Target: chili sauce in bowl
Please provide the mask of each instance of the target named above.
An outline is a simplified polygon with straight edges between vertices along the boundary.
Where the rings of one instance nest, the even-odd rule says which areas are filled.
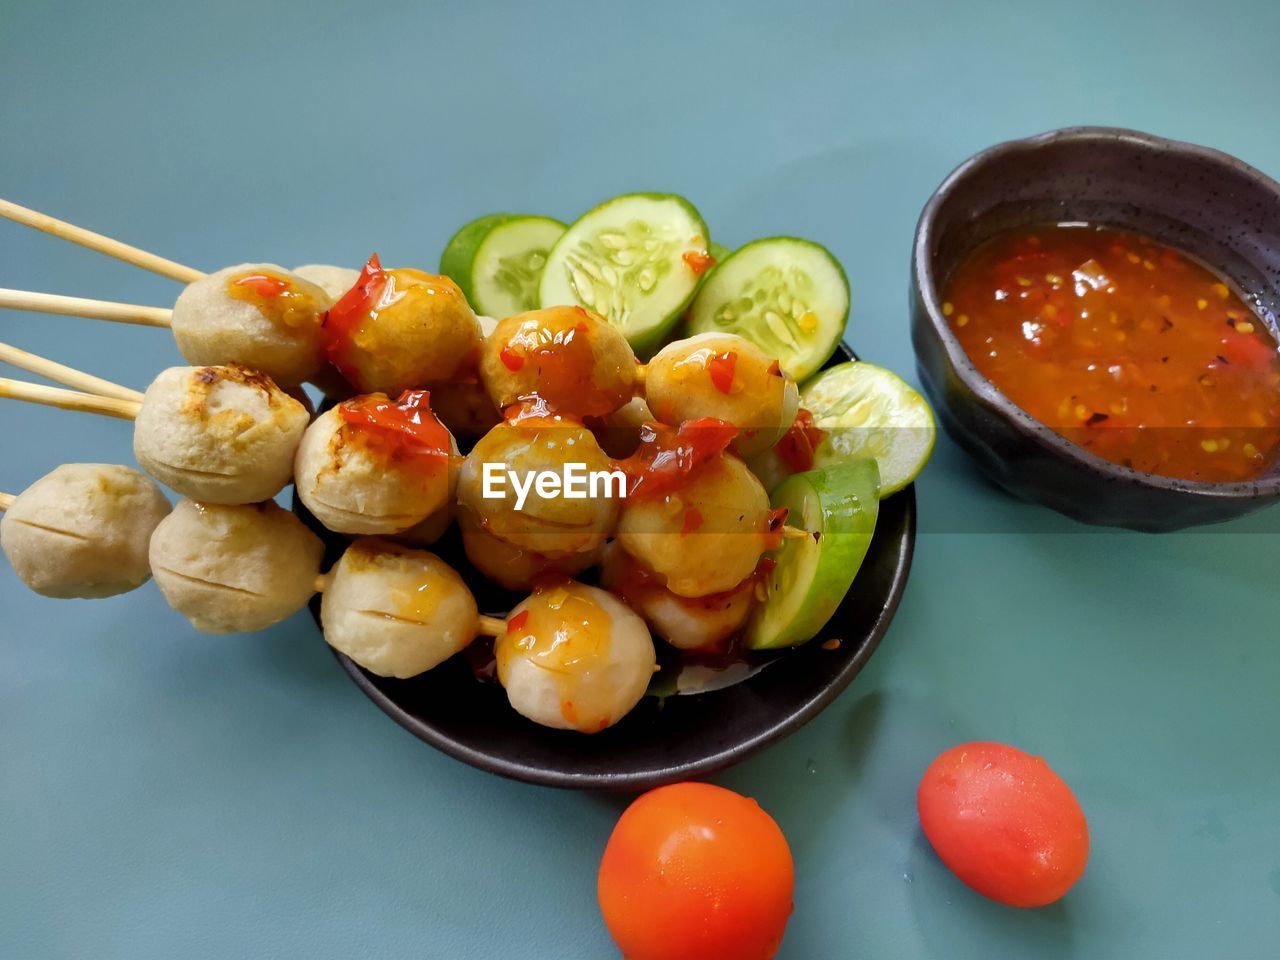
[[[1280,458],[1280,349],[1269,326],[1224,279],[1190,255],[1136,232],[1074,222],[1023,226],[998,232],[970,252],[951,273],[943,290],[942,314],[974,366],[1016,405],[1059,434],[1102,458],[1146,473],[1207,483],[1232,483],[1252,480],[1269,472]]]

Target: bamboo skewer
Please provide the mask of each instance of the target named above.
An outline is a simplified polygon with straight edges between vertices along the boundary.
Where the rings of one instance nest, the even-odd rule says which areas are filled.
[[[143,393],[132,389],[55,362],[4,343],[0,343],[0,361],[87,393],[129,401],[141,402]]]
[[[0,216],[55,236],[181,282],[188,283],[205,276],[203,272],[122,242],[10,202],[0,199]]]
[[[0,307],[4,308],[81,317],[156,327],[170,327],[172,310],[168,308],[130,304],[44,293],[0,288]]]
[[[478,616],[478,631],[480,635],[487,636],[500,636],[506,631],[506,621],[500,618],[484,615]]]
[[[6,511],[16,501],[17,497],[11,494],[0,492],[0,513]]]
[[[135,419],[141,406],[140,402],[57,388],[4,378],[0,378],[0,398],[13,399],[66,409],[109,416],[129,420]]]

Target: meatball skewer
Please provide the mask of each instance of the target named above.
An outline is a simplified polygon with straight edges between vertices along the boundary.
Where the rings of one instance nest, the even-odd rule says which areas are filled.
[[[135,421],[133,446],[136,459],[146,471],[182,495],[204,502],[228,504],[253,503],[271,498],[291,481],[294,456],[310,418],[304,405],[281,390],[268,377],[237,367],[175,367],[162,372],[139,400],[104,396],[0,378],[0,396]]]

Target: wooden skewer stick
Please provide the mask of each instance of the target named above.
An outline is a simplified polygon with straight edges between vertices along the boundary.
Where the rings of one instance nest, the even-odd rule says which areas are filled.
[[[0,307],[12,309],[82,317],[156,327],[169,327],[171,323],[172,309],[166,308],[129,304],[52,294],[0,288]]]
[[[203,272],[102,235],[7,201],[0,199],[0,216],[124,261],[184,283],[189,283],[204,276]]]
[[[55,362],[4,343],[0,343],[0,361],[47,378],[84,392],[128,401],[141,402],[143,393],[132,389]]]
[[[484,615],[480,615],[478,619],[478,634],[485,636],[500,636],[506,631],[506,621],[500,618]]]
[[[803,529],[787,525],[783,527],[782,533],[784,539],[792,539],[813,538],[813,533]]]
[[[17,497],[11,494],[0,492],[0,512],[6,511],[16,501]]]
[[[0,378],[0,398],[15,399],[65,409],[110,416],[128,420],[135,419],[141,406],[140,402],[57,388],[8,379]]]

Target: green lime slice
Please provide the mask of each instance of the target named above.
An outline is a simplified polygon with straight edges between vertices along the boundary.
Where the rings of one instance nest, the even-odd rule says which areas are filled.
[[[518,214],[491,214],[466,224],[452,237],[441,256],[440,272],[452,278],[462,289],[473,308],[480,314],[500,319],[538,307],[538,288],[548,252],[565,230],[565,224],[551,218]]]

